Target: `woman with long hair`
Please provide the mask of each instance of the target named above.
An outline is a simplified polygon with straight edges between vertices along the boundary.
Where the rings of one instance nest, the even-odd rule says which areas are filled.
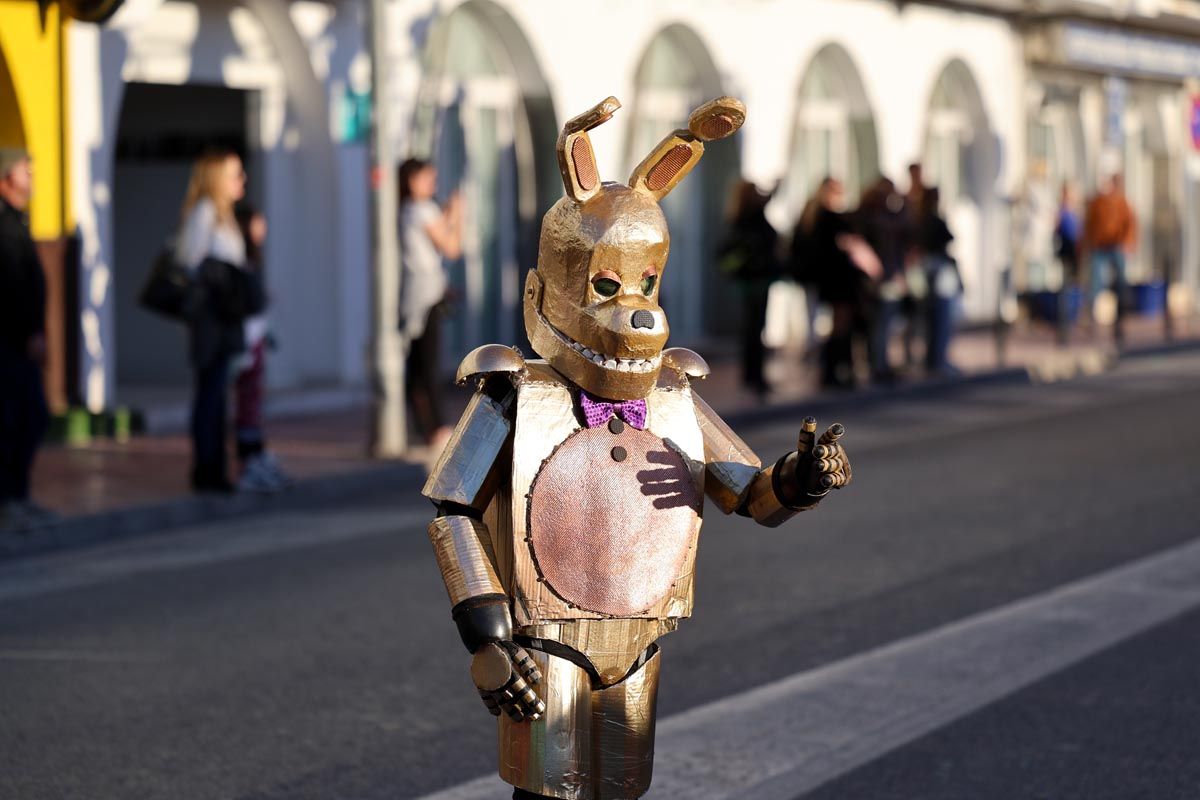
[[[213,279],[217,271],[209,268],[214,261],[239,268],[245,265],[245,243],[234,213],[235,204],[244,197],[246,177],[240,157],[231,151],[215,151],[201,156],[194,164],[182,210],[182,219],[176,246],[176,259],[191,273],[195,290],[186,315],[190,334],[190,356],[194,373],[194,389],[191,422],[193,450],[192,486],[197,491],[231,492],[234,488],[228,479],[225,446],[226,408],[230,359],[244,348],[242,322],[235,310],[224,307],[222,295]]]
[[[870,273],[877,269],[878,260],[863,239],[855,233],[845,212],[845,189],[840,180],[826,176],[806,205],[793,235],[793,260],[804,263],[807,279],[816,288],[819,298],[832,310],[832,328],[821,350],[821,385],[828,388],[853,388],[855,384],[853,336],[866,330],[866,299],[869,295]]]
[[[444,209],[436,203],[437,171],[430,162],[410,157],[399,168],[400,217],[399,224],[402,258],[402,294],[400,308],[400,326],[409,347],[406,368],[406,391],[418,432],[429,445],[433,458],[449,437],[450,429],[444,422],[441,405],[440,332],[450,285],[442,260],[460,258],[462,251],[462,204],[460,194],[454,193]]]

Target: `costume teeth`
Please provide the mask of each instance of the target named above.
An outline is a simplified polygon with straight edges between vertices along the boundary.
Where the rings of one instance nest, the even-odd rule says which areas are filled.
[[[628,372],[647,372],[652,370],[658,361],[658,356],[648,359],[611,357],[596,352],[567,336],[552,325],[549,325],[550,329],[565,343],[587,360],[605,368]]]

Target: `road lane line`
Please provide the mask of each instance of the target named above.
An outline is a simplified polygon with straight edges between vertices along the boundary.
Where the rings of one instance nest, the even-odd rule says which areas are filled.
[[[791,800],[898,747],[1200,605],[1200,544],[1198,540],[1026,599],[909,638],[812,671],[801,673],[673,715],[659,723],[654,781],[645,800]],[[422,800],[499,800],[508,796],[502,782],[488,775],[427,796]],[[670,649],[663,651],[670,670]]]

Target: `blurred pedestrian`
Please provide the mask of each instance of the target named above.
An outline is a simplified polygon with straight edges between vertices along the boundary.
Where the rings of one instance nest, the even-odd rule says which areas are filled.
[[[400,326],[409,347],[406,368],[406,391],[418,432],[429,445],[432,453],[440,452],[451,432],[444,420],[441,401],[440,334],[447,307],[450,289],[443,259],[456,259],[462,255],[462,198],[458,192],[453,193],[443,210],[436,201],[437,171],[429,161],[413,158],[405,161],[399,169],[400,214],[399,229],[402,248],[402,294],[400,306]]]
[[[266,355],[274,344],[265,307],[263,311],[247,318],[243,327],[245,349],[237,359],[234,386],[235,408],[234,415],[236,454],[240,466],[237,487],[239,491],[269,493],[287,488],[291,483],[275,455],[267,449],[263,421]],[[247,204],[239,204],[234,211],[245,245],[246,258],[242,268],[257,285],[257,291],[266,299],[263,250],[268,230],[267,219],[263,213]]]
[[[737,285],[741,310],[740,360],[742,386],[762,398],[769,394],[770,388],[764,373],[766,351],[762,336],[766,320],[768,297],[771,285],[779,277],[778,234],[765,215],[765,209],[771,194],[760,191],[754,183],[742,179],[735,187],[730,207],[725,237],[719,249],[719,269]]]
[[[871,272],[877,268],[878,260],[863,239],[855,233],[845,211],[845,188],[839,180],[827,176],[806,204],[793,236],[793,260],[801,262],[804,279],[815,287],[820,300],[829,307],[832,315],[831,327],[821,351],[821,385],[827,388],[854,388],[856,380],[854,340],[856,334],[865,334],[868,326]]]
[[[1113,287],[1116,294],[1117,306],[1115,333],[1120,340],[1122,330],[1121,319],[1124,308],[1127,302],[1126,254],[1135,246],[1137,238],[1137,223],[1135,215],[1124,193],[1123,176],[1117,172],[1101,183],[1100,191],[1089,201],[1086,212],[1084,231],[1084,245],[1090,261],[1089,307],[1094,311],[1096,299],[1102,290]]]
[[[956,261],[950,254],[948,248],[954,237],[940,211],[940,190],[936,187],[928,187],[921,195],[921,206],[916,237],[928,291],[926,311],[926,340],[925,363],[927,371],[933,374],[956,374],[957,370],[949,362],[948,353],[954,328],[956,303],[962,291],[962,285]]]
[[[1062,277],[1057,306],[1057,326],[1059,343],[1065,345],[1068,341],[1071,322],[1070,297],[1077,291],[1080,280],[1080,254],[1082,227],[1076,207],[1075,194],[1070,182],[1064,181],[1061,189],[1053,239],[1054,252],[1061,266]]]
[[[878,256],[881,271],[875,286],[873,311],[870,322],[870,355],[872,381],[889,385],[896,380],[897,373],[890,363],[888,349],[890,340],[901,312],[901,305],[907,293],[905,275],[906,262],[911,244],[911,223],[905,199],[890,179],[882,176],[864,192],[856,215],[858,227],[867,243]]]
[[[186,316],[189,329],[190,357],[194,372],[194,392],[190,423],[193,448],[192,487],[200,492],[232,492],[235,488],[228,478],[225,442],[228,384],[231,359],[244,349],[246,308],[240,308],[231,280],[246,263],[246,245],[234,214],[234,205],[244,197],[246,177],[240,158],[231,151],[206,153],[194,164],[182,210],[182,221],[176,244],[176,259],[191,273],[194,289]]]
[[[914,161],[908,167],[909,182],[904,205],[908,220],[909,239],[905,267],[906,293],[901,302],[901,314],[905,320],[903,340],[905,367],[911,369],[917,365],[917,351],[916,342],[924,338],[928,316],[929,288],[926,281],[923,260],[917,241],[917,232],[920,226],[922,208],[924,207],[924,195],[928,188],[924,182],[923,164]]]
[[[45,319],[46,287],[44,273],[29,230],[26,216],[32,196],[32,164],[30,156],[23,149],[0,149],[0,530],[24,531],[52,523],[57,516],[30,501],[30,477],[35,455],[49,420],[42,382],[42,369],[46,356]]]

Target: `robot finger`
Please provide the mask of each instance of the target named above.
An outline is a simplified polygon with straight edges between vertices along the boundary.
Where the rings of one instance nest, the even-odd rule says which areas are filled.
[[[834,476],[829,474],[821,475],[820,482],[821,489],[829,489],[834,487]]]
[[[833,444],[845,434],[845,427],[840,423],[834,423],[821,437],[818,441],[818,444]]]
[[[833,457],[825,459],[817,459],[816,464],[820,472],[829,474],[839,472],[845,467],[845,460],[839,457]]]
[[[480,689],[479,693],[488,711],[494,716],[499,717],[501,713],[501,709],[494,693]]]
[[[823,445],[817,445],[813,452],[817,459],[846,458],[845,449],[839,444],[827,444]]]
[[[510,652],[512,662],[520,676],[531,685],[535,685],[541,681],[542,677],[540,670],[537,665],[529,655],[523,648],[514,645]]]
[[[815,433],[817,425],[815,417],[809,416],[804,419],[798,439],[797,450],[799,454],[804,455],[811,451],[815,443]]]
[[[545,704],[525,681],[518,676],[508,690],[512,696],[512,705],[524,718],[537,719],[545,710]]]
[[[841,472],[832,473],[831,477],[833,478],[833,488],[843,488],[848,483],[848,479],[845,474]]]

